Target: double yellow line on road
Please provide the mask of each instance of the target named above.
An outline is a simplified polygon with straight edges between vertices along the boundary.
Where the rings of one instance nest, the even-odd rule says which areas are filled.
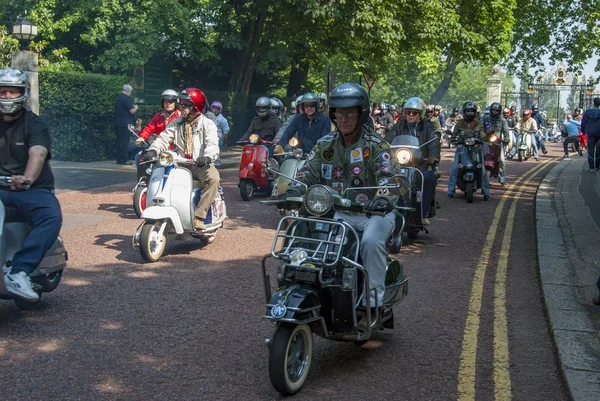
[[[512,394],[509,367],[508,334],[506,311],[506,283],[508,259],[517,203],[526,185],[549,163],[553,161],[552,159],[543,162],[516,180],[510,188],[502,197],[497,207],[480,256],[473,280],[463,339],[458,377],[457,400],[462,401],[475,400],[476,369],[478,340],[480,324],[480,315],[483,296],[484,281],[492,249],[494,243],[505,204],[511,193],[517,190],[508,214],[496,276],[494,295],[494,392],[496,400],[512,400]]]

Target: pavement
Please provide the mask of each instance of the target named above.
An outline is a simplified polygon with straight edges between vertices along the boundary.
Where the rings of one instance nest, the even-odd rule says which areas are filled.
[[[103,187],[136,180],[136,165],[118,165],[114,160],[106,161],[84,162],[72,162],[51,160],[51,164],[55,178],[56,193],[62,193],[72,191],[78,191]],[[219,162],[215,164],[220,169],[232,168],[238,166],[241,153],[241,148],[236,146],[226,148],[221,151]],[[102,174],[98,174],[101,170]]]
[[[552,337],[558,354],[558,360],[569,394],[574,401],[600,400],[600,306],[594,305],[591,298],[598,297],[597,281],[600,274],[600,172],[592,173],[588,172],[587,160],[575,154],[556,165],[547,175],[538,189],[536,200],[536,221],[540,280]]]

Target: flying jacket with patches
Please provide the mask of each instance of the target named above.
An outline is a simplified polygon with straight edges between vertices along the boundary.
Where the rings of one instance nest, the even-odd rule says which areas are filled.
[[[341,194],[349,188],[345,196],[355,204],[365,205],[370,200],[383,197],[394,203],[397,197],[388,189],[379,190],[351,189],[357,187],[365,187],[382,185],[393,184],[389,177],[393,177],[392,159],[389,143],[363,125],[361,135],[356,142],[346,147],[341,134],[337,130],[319,140],[311,152],[298,175],[298,179],[309,186],[319,184],[330,186]],[[291,194],[299,192],[301,187],[292,185],[290,189]]]

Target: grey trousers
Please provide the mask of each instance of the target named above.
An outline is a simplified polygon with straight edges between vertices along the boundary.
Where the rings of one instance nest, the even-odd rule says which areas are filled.
[[[374,216],[368,217],[364,214],[360,213],[352,213],[336,212],[334,218],[341,219],[351,225],[353,228],[362,233],[361,239],[360,254],[362,258],[363,264],[369,275],[370,290],[377,289],[378,299],[376,303],[375,298],[375,292],[371,291],[371,307],[383,305],[383,300],[385,288],[386,266],[387,259],[386,242],[394,229],[395,221],[395,217],[394,213],[389,213],[384,216]]]

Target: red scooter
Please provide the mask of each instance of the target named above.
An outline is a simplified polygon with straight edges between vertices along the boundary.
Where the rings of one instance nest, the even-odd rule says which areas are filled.
[[[256,191],[261,191],[271,193],[274,181],[273,177],[270,176],[267,170],[268,163],[273,167],[279,168],[277,163],[273,158],[269,159],[269,151],[267,146],[272,144],[272,142],[260,139],[257,134],[251,134],[247,140],[243,141],[238,141],[238,144],[245,145],[242,152],[239,169],[239,185],[241,198],[245,201],[249,201],[253,198]]]
[[[486,170],[490,172],[491,178],[497,178],[499,174],[499,165],[501,148],[498,137],[494,133],[490,133],[487,137],[485,142],[483,143],[482,147],[484,155],[484,161]]]

